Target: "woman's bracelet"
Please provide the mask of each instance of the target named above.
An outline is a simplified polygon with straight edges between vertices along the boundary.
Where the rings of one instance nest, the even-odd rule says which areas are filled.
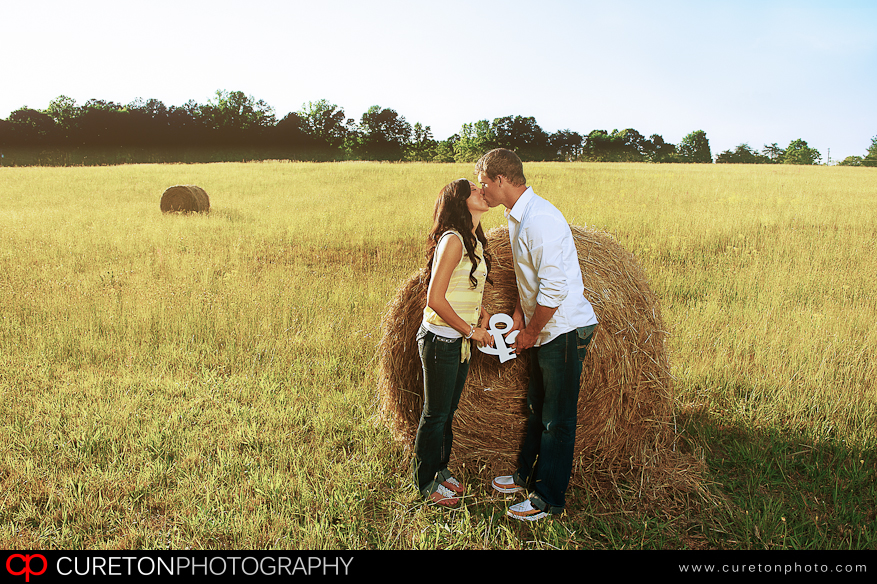
[[[464,338],[469,339],[471,339],[472,335],[473,335],[475,330],[475,326],[470,324],[470,330],[469,334]]]

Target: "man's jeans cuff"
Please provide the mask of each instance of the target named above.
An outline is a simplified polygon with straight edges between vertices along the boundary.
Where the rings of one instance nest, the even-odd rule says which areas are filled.
[[[529,499],[532,505],[543,511],[545,511],[552,515],[558,515],[564,513],[564,508],[548,504],[537,492],[530,493]]]

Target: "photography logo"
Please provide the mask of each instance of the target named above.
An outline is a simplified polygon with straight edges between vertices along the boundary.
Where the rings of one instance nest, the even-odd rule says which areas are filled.
[[[25,576],[25,581],[30,582],[30,575],[39,576],[45,573],[48,565],[45,556],[38,554],[29,555],[19,554],[13,554],[8,557],[5,565],[8,573],[13,576]]]

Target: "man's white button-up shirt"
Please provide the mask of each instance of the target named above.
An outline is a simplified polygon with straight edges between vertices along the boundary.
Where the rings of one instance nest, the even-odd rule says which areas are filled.
[[[558,336],[581,327],[597,324],[597,319],[590,303],[584,296],[584,286],[577,252],[569,225],[559,210],[528,187],[512,208],[506,212],[518,291],[526,322],[530,322],[537,304],[557,310],[541,332],[534,346],[547,343]]]

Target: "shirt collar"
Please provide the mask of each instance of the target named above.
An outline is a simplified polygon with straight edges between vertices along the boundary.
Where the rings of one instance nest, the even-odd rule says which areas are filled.
[[[518,222],[520,222],[523,216],[524,211],[529,203],[535,195],[532,187],[528,187],[521,196],[520,196],[511,210],[506,210],[505,213],[506,218],[511,218]]]

